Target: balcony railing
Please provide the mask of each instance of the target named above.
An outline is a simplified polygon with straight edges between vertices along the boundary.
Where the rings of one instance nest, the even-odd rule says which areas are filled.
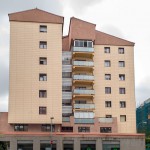
[[[90,67],[94,66],[94,62],[92,61],[73,61],[73,65],[76,66],[86,66]]]
[[[74,75],[73,78],[75,80],[94,80],[94,76],[90,75]]]
[[[95,109],[95,104],[74,104],[74,109]]]
[[[75,124],[94,124],[94,119],[90,118],[87,119],[83,118],[75,118],[74,121]]]
[[[72,51],[75,52],[94,52],[94,48],[92,47],[72,47]]]
[[[62,72],[72,72],[72,65],[62,65]]]
[[[72,106],[62,106],[62,111],[63,115],[65,113],[72,113]]]
[[[72,99],[72,92],[62,92],[62,99]]]
[[[70,122],[70,117],[62,117],[62,122]]]
[[[113,122],[113,118],[107,118],[103,117],[105,118],[101,117],[103,118],[98,118],[98,121],[101,123],[112,123]]]
[[[95,116],[94,112],[74,112],[74,118],[94,118],[94,114]]]
[[[74,89],[73,93],[76,94],[81,94],[90,95],[94,95],[95,93],[95,91],[93,90],[79,89]]]

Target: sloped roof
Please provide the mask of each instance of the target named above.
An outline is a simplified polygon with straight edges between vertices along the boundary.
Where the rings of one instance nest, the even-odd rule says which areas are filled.
[[[95,36],[95,27],[96,25],[92,23],[82,20],[78,19],[79,18],[72,17],[70,20],[69,35],[71,38],[71,39],[75,40],[73,39],[82,39],[93,40],[94,42]]]
[[[47,23],[52,23],[63,24],[64,20],[64,17],[53,14],[42,10],[35,8],[37,9],[34,9],[23,11],[10,14],[9,15],[9,20],[11,21],[26,22],[32,22]]]
[[[124,46],[134,46],[135,43],[129,41],[116,37],[112,35],[107,34],[96,30],[95,32],[96,36],[95,41],[95,45],[109,45]]]

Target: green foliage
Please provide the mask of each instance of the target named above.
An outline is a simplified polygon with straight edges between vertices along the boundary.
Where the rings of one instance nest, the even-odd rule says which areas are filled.
[[[7,143],[5,142],[0,141],[0,150],[7,150]]]

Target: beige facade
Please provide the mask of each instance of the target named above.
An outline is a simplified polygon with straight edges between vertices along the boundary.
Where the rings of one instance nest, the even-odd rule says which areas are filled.
[[[55,124],[60,124],[62,121],[62,76],[61,77],[62,71],[62,61],[61,63],[62,55],[62,24],[46,23],[22,22],[11,21],[10,24],[10,83],[9,106],[9,116],[8,123],[49,123],[52,115],[55,119],[53,120]],[[39,98],[39,90],[47,90],[47,94],[46,98]],[[47,41],[47,49],[39,48],[39,41]],[[40,65],[39,62],[40,57],[47,57],[47,65]],[[47,74],[47,81],[39,81],[39,73]],[[46,115],[39,114],[39,107],[47,107]],[[47,32],[39,32],[40,25],[47,25]]]
[[[68,126],[71,132],[76,132],[83,127],[88,127],[88,132],[119,133],[136,133],[135,118],[134,69],[134,43],[95,30],[96,25],[76,18],[71,18],[68,36],[62,37],[63,17],[58,16],[36,9],[10,15],[10,83],[9,106],[8,123],[13,124],[29,124],[48,125],[50,122],[50,117],[54,117],[53,122],[54,125],[57,129],[57,131],[64,131],[64,128]],[[46,62],[40,64],[40,59],[46,58]],[[40,27],[42,27],[42,32],[40,32]],[[118,52],[121,47],[121,53]]]

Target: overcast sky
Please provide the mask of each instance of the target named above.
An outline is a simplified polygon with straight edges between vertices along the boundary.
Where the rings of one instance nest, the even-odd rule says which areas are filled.
[[[73,16],[96,24],[96,28],[101,31],[135,42],[135,79],[136,99],[137,105],[138,105],[150,97],[150,44],[150,10],[149,8],[150,4],[150,0],[1,0],[0,7],[0,112],[8,110],[8,89],[9,63],[9,25],[8,14],[14,12],[21,11],[29,9],[37,8],[45,10],[65,17],[64,32],[65,36],[68,32],[69,19]]]

